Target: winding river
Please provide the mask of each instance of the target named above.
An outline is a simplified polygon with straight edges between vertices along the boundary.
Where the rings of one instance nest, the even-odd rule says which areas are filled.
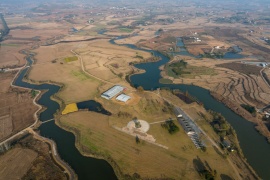
[[[39,128],[41,135],[45,137],[49,138],[55,141],[60,157],[72,167],[78,176],[79,179],[85,179],[116,180],[117,178],[112,168],[109,163],[103,160],[82,156],[75,146],[75,137],[73,134],[62,129],[57,126],[54,121],[50,121],[50,122],[42,124]],[[41,113],[39,117],[41,121],[45,121],[54,118],[53,116],[60,107],[58,103],[50,99],[51,96],[57,93],[60,89],[60,87],[56,85],[48,84],[35,85],[22,81],[29,68],[25,68],[27,69],[22,70],[14,83],[15,85],[28,88],[39,90],[48,90],[41,97],[37,102],[39,104],[47,108],[46,110]],[[30,67],[32,63],[31,56],[27,57],[28,64]],[[84,107],[85,102],[79,105]],[[95,105],[100,105],[96,103]]]
[[[134,87],[142,86],[146,90],[154,90],[158,88],[162,88],[179,89],[183,92],[188,91],[192,96],[196,97],[199,101],[203,103],[205,108],[213,110],[222,114],[235,130],[237,134],[238,138],[240,142],[240,146],[248,162],[255,170],[261,178],[266,179],[270,179],[270,145],[263,136],[258,133],[254,128],[254,124],[246,120],[232,111],[222,103],[218,101],[211,96],[209,91],[203,88],[196,86],[192,85],[174,84],[162,84],[158,82],[161,77],[159,67],[169,62],[169,59],[161,53],[154,51],[149,51],[162,58],[157,62],[146,63],[136,64],[135,67],[146,71],[145,73],[133,75],[129,78],[131,82]]]
[[[146,90],[153,90],[158,88],[167,87],[173,89],[179,89],[182,91],[188,91],[193,96],[203,103],[206,109],[211,109],[222,114],[225,117],[235,130],[238,136],[239,141],[244,154],[250,164],[263,179],[268,179],[270,176],[269,166],[270,168],[270,143],[269,145],[263,136],[262,136],[255,130],[254,125],[236,114],[224,105],[213,98],[210,94],[208,90],[192,85],[162,84],[158,82],[161,77],[159,67],[167,63],[169,59],[161,53],[155,51],[140,49],[133,45],[124,45],[130,48],[147,51],[152,53],[156,56],[160,56],[161,60],[157,62],[144,63],[135,65],[138,69],[144,69],[146,72],[142,74],[138,74],[130,76],[131,84],[135,87],[141,86]],[[75,171],[80,179],[87,179],[112,180],[117,179],[111,166],[104,160],[86,157],[81,155],[75,146],[75,137],[73,134],[62,129],[57,126],[54,121],[50,121],[50,122],[43,124],[39,127],[42,136],[50,138],[56,142],[59,154],[63,160],[67,162]],[[28,70],[28,67],[20,72],[14,84],[18,86],[41,90],[47,90],[38,101],[38,103],[48,108],[40,114],[40,120],[45,121],[53,118],[53,114],[59,109],[59,104],[49,98],[60,90],[59,86],[48,84],[35,85],[23,81],[23,79]],[[32,64],[31,55],[27,59],[29,66]],[[113,39],[110,43],[115,43]]]

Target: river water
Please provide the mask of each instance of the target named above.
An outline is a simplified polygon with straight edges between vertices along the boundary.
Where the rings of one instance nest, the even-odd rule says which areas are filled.
[[[144,63],[135,65],[138,69],[144,69],[146,72],[142,74],[137,74],[130,77],[131,82],[134,87],[142,86],[146,90],[153,90],[159,88],[167,87],[173,89],[179,89],[184,92],[187,91],[193,96],[203,103],[206,109],[211,109],[222,114],[232,126],[235,130],[238,136],[239,141],[244,154],[250,164],[263,179],[268,179],[270,176],[269,166],[270,168],[270,144],[268,144],[264,137],[259,134],[254,128],[254,125],[236,114],[224,105],[213,98],[207,90],[196,86],[191,85],[163,84],[159,83],[160,77],[161,79],[159,67],[167,63],[170,60],[165,56],[158,52],[150,50],[143,50],[152,53],[156,56],[160,56],[161,60],[157,62]],[[62,129],[57,126],[53,120],[49,122],[41,125],[39,129],[42,136],[53,139],[56,143],[60,157],[70,165],[75,171],[80,179],[88,179],[111,180],[117,179],[111,166],[104,160],[86,157],[81,155],[75,146],[75,137],[73,134]],[[22,81],[23,78],[28,69],[23,69],[14,83],[17,86],[40,90],[48,90],[38,101],[38,103],[48,108],[40,114],[40,120],[43,121],[53,118],[53,114],[59,109],[59,104],[49,98],[60,90],[59,86],[48,84],[35,85]],[[140,49],[133,45],[124,45],[130,48]],[[27,58],[29,65],[31,65],[31,57]],[[113,39],[110,43],[115,43]],[[86,104],[80,104],[83,106]]]
[[[109,180],[116,180],[117,178],[112,168],[109,163],[103,160],[82,156],[75,146],[75,137],[73,134],[62,129],[57,126],[54,121],[51,121],[43,124],[39,127],[40,133],[43,136],[49,138],[55,141],[60,157],[72,167],[78,176],[79,179],[83,179],[88,180],[92,179]],[[58,103],[50,99],[51,96],[57,93],[60,89],[60,87],[56,85],[48,84],[36,85],[25,82],[22,80],[25,74],[28,70],[28,68],[22,71],[19,75],[14,84],[21,87],[25,87],[38,90],[49,90],[41,96],[37,103],[46,107],[47,109],[40,114],[40,120],[45,121],[54,118],[53,115],[60,107]],[[91,111],[91,103],[95,105],[100,108],[102,112],[107,113],[109,112],[103,110],[100,106],[100,104],[93,101],[94,102],[84,102],[80,104],[80,108],[87,108]],[[33,64],[29,56],[27,59],[29,65]]]
[[[162,84],[158,82],[161,77],[159,67],[169,62],[169,59],[165,56],[158,52],[149,51],[154,53],[156,56],[160,56],[161,60],[157,62],[144,63],[135,65],[136,68],[142,69],[146,71],[145,73],[133,75],[129,78],[131,82],[134,87],[142,86],[146,90],[154,90],[158,88],[162,88],[179,89],[184,92],[187,91],[193,96],[203,103],[205,108],[213,110],[222,114],[235,130],[237,134],[238,138],[240,142],[240,146],[248,162],[263,179],[270,179],[270,145],[263,136],[260,135],[255,129],[253,123],[249,122],[240,116],[235,113],[223,104],[215,99],[211,96],[209,91],[200,87],[191,85],[175,84]]]

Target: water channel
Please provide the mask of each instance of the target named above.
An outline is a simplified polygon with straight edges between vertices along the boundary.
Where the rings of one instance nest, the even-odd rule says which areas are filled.
[[[61,158],[71,166],[77,174],[79,179],[83,179],[90,180],[88,179],[112,180],[116,180],[117,178],[112,168],[109,163],[103,160],[82,156],[75,146],[75,137],[73,134],[62,129],[57,126],[54,121],[50,121],[50,122],[43,124],[39,127],[40,133],[43,136],[54,140],[57,145],[58,152]],[[57,93],[60,89],[60,87],[56,85],[48,84],[35,85],[22,81],[29,68],[25,68],[19,75],[14,84],[21,87],[25,87],[38,90],[49,90],[41,96],[37,103],[47,108],[46,110],[41,113],[39,118],[41,121],[45,121],[54,118],[53,115],[60,107],[58,103],[50,99],[51,96]],[[110,114],[102,108],[100,104],[94,101],[80,102],[78,106],[82,109],[86,109],[91,110],[99,112],[100,109],[101,113]],[[32,65],[31,57],[27,57],[28,65]],[[97,110],[93,106],[99,107]]]
[[[173,89],[179,89],[184,92],[187,91],[193,96],[203,103],[206,109],[211,109],[222,114],[233,127],[237,133],[240,144],[244,154],[250,164],[263,179],[266,179],[270,177],[270,173],[269,169],[270,165],[270,143],[269,145],[263,136],[262,136],[255,130],[254,125],[236,114],[224,105],[213,98],[210,94],[208,90],[192,85],[162,84],[158,82],[161,77],[159,67],[169,62],[169,58],[156,51],[140,49],[133,45],[124,45],[130,48],[147,51],[152,53],[156,56],[160,56],[161,60],[157,62],[144,63],[135,65],[138,69],[144,69],[146,72],[142,74],[137,74],[130,77],[131,82],[134,87],[142,86],[146,90],[153,90],[158,88],[167,87]],[[59,153],[62,159],[68,163],[75,171],[80,179],[87,179],[112,180],[117,179],[111,166],[104,160],[86,157],[81,155],[75,146],[75,136],[72,134],[58,127],[53,120],[40,126],[40,132],[42,136],[50,138],[56,142]],[[48,90],[38,101],[38,103],[48,108],[40,114],[40,120],[43,121],[53,118],[53,114],[59,109],[59,104],[49,98],[60,90],[59,86],[48,84],[35,85],[22,81],[28,69],[27,67],[26,69],[22,70],[14,83],[15,85],[39,90]],[[32,62],[30,56],[27,59],[30,66]],[[110,43],[115,43],[113,39]],[[83,109],[85,104],[81,104]]]
[[[161,53],[154,51],[149,51],[155,55],[161,57],[161,61],[146,63],[136,64],[135,67],[141,69],[145,70],[145,73],[133,75],[129,78],[131,82],[134,87],[142,86],[146,90],[154,90],[158,88],[163,88],[178,89],[184,92],[188,91],[192,96],[196,97],[199,101],[203,103],[205,108],[213,110],[222,114],[235,130],[237,134],[238,138],[240,142],[240,146],[248,162],[263,179],[270,179],[270,173],[269,169],[270,165],[270,145],[263,136],[260,135],[255,129],[253,123],[249,122],[240,116],[235,113],[227,107],[222,103],[213,98],[208,90],[193,85],[173,84],[162,84],[158,81],[161,77],[159,67],[169,62],[169,59]],[[127,46],[129,47],[139,49],[133,46]]]

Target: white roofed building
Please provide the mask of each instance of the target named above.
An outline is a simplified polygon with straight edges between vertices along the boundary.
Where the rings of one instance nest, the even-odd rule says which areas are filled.
[[[103,93],[101,96],[102,97],[109,100],[110,99],[112,98],[124,90],[124,87],[117,85],[115,86],[114,86],[110,89]]]
[[[120,95],[115,99],[122,102],[127,102],[131,97],[127,95],[123,94]]]

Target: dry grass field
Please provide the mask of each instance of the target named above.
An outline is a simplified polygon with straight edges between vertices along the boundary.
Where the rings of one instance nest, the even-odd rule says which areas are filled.
[[[100,82],[99,82],[82,72],[78,66],[71,65],[71,64],[50,63],[48,64],[38,65],[38,64],[34,66],[30,73],[29,78],[35,81],[51,81],[64,84],[64,88],[58,94],[59,97],[64,100],[66,104],[83,101],[88,100],[94,96],[96,95],[97,89],[100,84]],[[44,71],[44,73],[40,74],[40,71]]]
[[[118,77],[121,73],[123,78],[125,74],[130,74],[132,71],[132,67],[128,66],[130,62],[138,62],[143,60],[135,56],[140,56],[144,59],[151,57],[151,54],[146,52],[131,49],[124,46],[113,45],[106,40],[100,40],[91,42],[86,45],[78,47],[75,51],[82,57],[86,71],[93,75],[108,81],[115,83],[119,83],[122,79]]]
[[[107,40],[100,40],[98,41],[82,42],[80,43],[58,44],[50,46],[44,46],[35,50],[36,55],[35,58],[35,63],[29,74],[29,79],[36,81],[51,81],[61,83],[65,85],[64,89],[58,94],[67,104],[69,103],[87,100],[94,97],[98,91],[97,90],[101,83],[100,81],[95,79],[95,77],[113,83],[119,83],[129,87],[129,85],[123,82],[122,78],[127,74],[131,73],[134,70],[129,65],[130,62],[141,61],[141,59],[135,56],[141,56],[146,59],[152,56],[148,53],[129,49],[127,47],[110,44]],[[65,57],[74,57],[74,54],[70,51],[73,50],[80,55],[79,61],[65,62]],[[82,65],[84,68],[89,74],[84,73],[82,70]],[[80,63],[82,59],[83,64]],[[41,71],[45,73],[40,74]]]
[[[194,145],[181,127],[179,132],[174,135],[170,135],[167,131],[162,128],[159,123],[151,125],[148,134],[153,135],[157,143],[168,147],[170,149],[167,150],[144,141],[140,144],[136,144],[135,138],[115,129],[114,127],[120,128],[125,127],[130,120],[134,117],[145,120],[150,123],[165,120],[170,117],[174,117],[172,110],[169,105],[164,102],[160,97],[152,93],[144,92],[134,92],[132,93],[136,100],[129,104],[118,103],[113,100],[109,101],[102,98],[96,98],[103,106],[107,110],[114,114],[110,117],[93,112],[81,111],[73,113],[60,117],[60,124],[68,128],[74,128],[80,132],[80,144],[86,147],[91,152],[95,154],[101,155],[106,158],[110,157],[117,163],[122,173],[131,175],[135,173],[139,174],[144,178],[158,178],[165,177],[179,179],[196,179],[200,178],[196,172],[194,163],[197,158],[207,162],[212,168],[216,169],[218,173],[218,178],[220,174],[226,174],[233,178],[235,175],[225,159],[216,152],[212,147],[210,142],[204,139],[208,149],[206,153],[196,149]],[[170,100],[184,109],[196,120],[202,119],[197,112],[207,113],[201,106],[194,104],[188,105],[165,93],[164,96],[172,99]],[[216,135],[210,125],[206,122],[201,120],[199,123],[208,134],[215,139],[218,140]],[[166,161],[166,167],[163,165]]]
[[[25,64],[24,55],[19,53],[20,50],[27,49],[38,46],[41,44],[46,44],[47,40],[53,39],[64,34],[67,34],[69,26],[67,24],[51,22],[43,22],[38,20],[34,21],[28,18],[21,16],[16,16],[12,17],[7,17],[6,20],[8,25],[11,29],[7,38],[7,39],[1,42],[0,51],[1,56],[0,63],[0,68],[5,67],[21,66]]]
[[[0,76],[1,85],[0,94],[0,139],[3,139],[19,131],[32,124],[35,120],[33,115],[37,108],[33,103],[33,98],[32,100],[31,94],[29,90],[22,90],[14,88],[10,88],[10,84],[13,79],[15,75],[14,73],[2,73]]]
[[[139,31],[137,36],[133,36],[122,39],[121,39],[114,41],[118,44],[136,44],[140,41],[146,41],[153,38],[155,33],[158,29],[156,30],[148,28],[149,29],[144,29]]]
[[[38,154],[34,151],[29,149],[19,148],[15,148],[0,156],[0,179],[21,179],[22,176],[27,173],[28,169],[31,167],[33,162],[36,158]]]
[[[23,66],[25,63],[24,56],[18,52],[20,51],[20,50],[27,47],[28,46],[21,44],[16,43],[18,42],[13,42],[9,40],[7,40],[0,44],[0,52],[1,56],[0,61],[0,68],[9,67],[19,66]]]
[[[60,83],[64,85],[64,89],[57,95],[64,100],[66,104],[82,101],[88,100],[92,97],[95,96],[96,90],[100,83],[91,77],[82,72],[80,65],[80,61],[66,62],[64,59],[68,56],[74,56],[70,51],[73,47],[71,42],[71,45],[65,46],[61,44],[56,45],[48,47],[42,47],[36,50],[37,55],[35,56],[36,62],[31,70],[29,75],[29,79],[36,81],[51,81]],[[55,59],[55,63],[51,62]],[[40,74],[41,71],[45,73]],[[48,56],[45,55],[48,54]]]
[[[103,115],[92,112],[77,112],[61,117],[61,123],[79,130],[80,134],[80,143],[88,148],[92,153],[99,154],[106,158],[111,157],[117,164],[122,172],[122,173],[132,175],[137,172],[143,179],[148,178],[163,178],[186,179],[201,179],[195,169],[195,159],[200,158],[203,162],[207,162],[211,168],[215,169],[218,173],[218,178],[220,174],[225,174],[233,178],[234,178],[233,172],[227,164],[226,160],[220,156],[209,146],[206,153],[196,149],[187,135],[186,135],[180,127],[180,132],[174,135],[171,135],[158,124],[151,125],[149,133],[150,134],[157,138],[157,142],[169,147],[169,149],[167,150],[144,141],[138,144],[136,144],[135,138],[117,130],[112,127],[108,116]],[[115,117],[113,121],[119,121]]]

